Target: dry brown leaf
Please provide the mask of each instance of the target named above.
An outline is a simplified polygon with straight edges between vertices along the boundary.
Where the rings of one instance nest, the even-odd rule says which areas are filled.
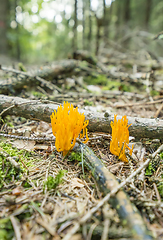
[[[84,214],[85,210],[86,212],[86,207],[87,205],[88,199],[77,199],[77,207],[78,211],[80,214]]]
[[[28,151],[34,150],[34,147],[36,142],[34,141],[30,141],[18,140],[14,140],[16,141],[12,142],[12,145],[17,148],[20,149],[24,149]]]
[[[35,150],[48,150],[48,147],[50,147],[44,144],[36,144],[34,147]]]
[[[76,188],[83,188],[85,185],[83,181],[78,178],[73,178],[71,181],[71,186],[73,189]]]

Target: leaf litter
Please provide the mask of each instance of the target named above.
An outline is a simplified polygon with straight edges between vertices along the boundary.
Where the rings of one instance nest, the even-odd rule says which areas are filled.
[[[0,239],[13,239],[15,235],[19,239],[47,239],[51,240],[65,238],[70,232],[75,224],[103,199],[104,197],[91,173],[86,168],[84,177],[78,155],[70,156],[63,161],[62,155],[57,152],[53,142],[35,140],[38,138],[54,138],[52,134],[51,125],[44,122],[29,121],[22,119],[18,122],[15,117],[11,117],[7,120],[14,125],[9,127],[4,123],[1,129],[11,134],[19,136],[29,136],[35,139],[31,141],[25,140],[1,139],[6,146],[0,146],[1,167],[1,180],[0,185],[1,189],[0,194]],[[146,225],[152,232],[156,239],[162,239],[163,235],[163,178],[162,174],[163,170],[163,154],[159,153],[150,163],[147,168],[143,170],[123,187],[129,196],[131,202],[137,206],[142,215]],[[108,90],[104,91],[98,86],[100,93],[86,94],[84,101],[82,96],[74,98],[72,101],[82,108],[93,111],[105,111],[111,114],[115,114],[140,117],[146,117],[150,118],[156,116],[162,118],[162,111],[160,107],[161,102],[158,102],[161,96],[152,96],[153,104],[147,104],[149,96],[144,97],[143,93],[122,92],[117,90],[113,91]],[[111,154],[109,149],[110,145],[111,135],[104,133],[89,133],[89,139],[88,146],[93,149],[97,156],[101,158],[106,167],[114,174],[119,182],[122,182],[136,170],[145,160],[152,153],[162,146],[159,140],[142,139],[141,142],[134,142],[134,147],[132,157],[126,153],[128,159],[127,163],[119,161],[117,157]],[[71,239],[95,239],[100,238],[104,234],[104,230],[109,229],[108,235],[110,239],[132,239],[132,232],[119,217],[117,213],[110,204],[106,203],[91,216],[89,220],[81,225],[79,231],[72,236]],[[118,78],[119,71],[112,68],[112,73]],[[15,159],[11,151],[15,146],[17,150]],[[73,99],[71,91],[67,98]],[[54,184],[58,175],[59,177],[58,184]],[[22,171],[17,170],[17,163]],[[124,68],[122,62],[120,70]],[[134,77],[138,78],[138,71]],[[60,96],[55,97],[59,101]],[[6,181],[6,177],[9,177],[9,181]],[[117,87],[122,88],[123,84]],[[141,80],[146,78],[142,76]]]

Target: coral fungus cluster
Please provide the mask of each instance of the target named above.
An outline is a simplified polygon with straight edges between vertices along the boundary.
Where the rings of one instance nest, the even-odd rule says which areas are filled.
[[[64,101],[63,107],[60,105],[57,110],[58,111],[54,110],[54,111],[50,117],[51,118],[52,130],[53,134],[56,138],[55,145],[58,152],[63,151],[63,156],[65,156],[69,150],[70,150],[74,147],[77,137],[82,138],[86,135],[86,140],[83,142],[86,143],[89,139],[87,134],[87,130],[86,126],[88,125],[89,121],[90,120],[85,121],[85,117],[83,112],[82,114],[78,112],[78,107],[74,108],[73,105],[67,102],[65,103]]]
[[[116,114],[114,117],[114,122],[111,122],[112,134],[112,139],[110,143],[110,149],[111,153],[119,157],[119,159],[125,162],[129,162],[128,161],[126,157],[125,151],[126,147],[129,151],[129,154],[132,155],[133,147],[132,145],[132,149],[128,147],[129,141],[129,131],[128,129],[130,125],[128,125],[128,120],[126,116],[123,116],[122,119],[119,119],[118,122],[116,118],[117,116]]]

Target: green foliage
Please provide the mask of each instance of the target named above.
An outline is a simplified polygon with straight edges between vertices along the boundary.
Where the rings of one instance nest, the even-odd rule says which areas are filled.
[[[12,147],[12,145],[7,143],[1,142],[0,143],[0,148],[2,148],[2,151],[0,151],[0,188],[4,187],[3,186],[3,184],[4,180],[6,184],[9,184],[12,180],[16,180],[20,179],[21,176],[21,172],[25,171],[24,166],[21,162],[19,162],[20,168],[21,169],[17,168],[11,164],[9,160],[6,159],[5,154],[3,154],[3,150],[4,151],[11,157],[15,157],[14,158],[15,161],[19,161],[19,157],[20,157],[22,161],[26,162],[26,166],[30,166],[31,164],[31,153],[25,150],[19,150],[16,148]]]
[[[157,185],[157,186],[159,193],[162,199],[163,197],[163,181],[161,182]]]
[[[151,176],[155,170],[153,167],[151,161],[146,169],[145,174],[147,176]]]
[[[27,72],[27,71],[24,65],[22,65],[24,64],[20,62],[19,64],[18,62],[18,67],[20,71]]]
[[[44,182],[44,188],[43,186],[44,190],[46,185],[47,186],[47,190],[49,191],[53,189],[56,189],[57,186],[63,182],[63,179],[62,179],[64,175],[67,171],[65,170],[60,170],[56,176],[55,178],[52,176],[48,176],[47,180],[48,181]]]
[[[101,75],[93,76],[88,76],[84,78],[84,80],[87,84],[92,85],[99,85],[106,86],[108,81],[108,77],[107,79],[106,75],[100,74]]]
[[[45,99],[47,96],[44,94],[40,92],[32,91],[31,94],[36,97],[41,99]]]
[[[68,157],[68,161],[76,161],[76,160],[80,162],[81,162],[81,154],[77,152],[71,152],[70,156]]]
[[[84,105],[87,106],[92,106],[93,104],[93,102],[86,99],[84,101]]]
[[[151,96],[158,96],[159,94],[159,92],[155,90],[151,90],[150,93]]]
[[[10,220],[9,218],[4,218],[6,219],[0,219],[0,240],[9,240],[13,239],[14,235],[14,231]]]
[[[11,116],[6,116],[4,120],[1,116],[0,119],[0,125],[2,123],[3,124],[7,124],[7,126],[12,127],[13,127],[13,125],[11,121]]]

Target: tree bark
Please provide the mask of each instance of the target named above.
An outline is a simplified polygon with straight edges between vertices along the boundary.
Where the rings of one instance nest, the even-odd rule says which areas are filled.
[[[127,195],[123,190],[119,190],[118,192],[109,199],[109,202],[112,206],[117,212],[119,216],[122,220],[126,221],[129,228],[133,230],[133,237],[136,239],[143,239],[150,240],[154,239],[150,232],[147,229],[143,220],[137,208],[130,201]],[[102,162],[94,153],[89,147],[82,143],[81,143],[77,149],[77,151],[81,153],[83,150],[84,162],[86,166],[91,172],[97,183],[101,191],[105,195],[119,186],[119,184],[114,175],[110,172],[108,170],[103,164]]]
[[[72,46],[74,53],[77,49],[77,23],[78,25],[77,20],[77,0],[75,0],[74,5],[74,21],[73,34],[74,34],[73,39],[73,43],[72,41],[73,46]]]
[[[151,13],[152,5],[152,0],[146,0],[146,6],[145,21],[145,26],[148,31],[149,22]]]
[[[40,79],[39,81],[37,78],[38,77],[43,78],[42,82],[41,84],[46,85],[47,85],[47,83],[44,79],[49,81],[54,79],[61,75],[63,75],[73,73],[73,72],[78,66],[78,61],[68,59],[70,60],[61,60],[63,61],[53,63],[51,66],[45,66],[38,70],[33,73],[29,73],[17,71],[15,70],[15,74],[19,75],[18,76],[11,78],[7,80],[0,80],[0,94],[4,94],[13,93],[18,90],[22,88],[26,85],[30,86],[35,85],[38,83],[40,84]],[[11,73],[13,71],[14,73],[14,70],[11,69]],[[2,67],[2,71],[4,69],[6,69]]]
[[[7,56],[8,52],[8,48],[7,35],[7,22],[8,18],[7,20],[8,12],[8,0],[0,0],[0,53],[2,54],[6,54]]]
[[[91,46],[92,34],[92,22],[91,7],[91,0],[87,1],[89,2],[89,18],[88,27],[89,25],[88,39],[87,49],[90,51],[91,51],[91,48],[92,44]]]
[[[30,100],[17,97],[11,97],[4,95],[0,95],[0,112],[2,112],[5,108],[9,110],[4,111],[3,115],[1,113],[2,117],[9,115],[13,115],[20,116],[25,118],[30,119],[41,121],[50,122],[50,116],[52,112],[58,108],[58,105],[50,103],[47,101]],[[162,139],[163,133],[163,120],[157,119],[138,118],[132,117],[128,117],[128,124],[133,124],[129,128],[130,135],[135,137],[137,139],[143,138],[158,139]],[[81,110],[80,112],[85,114],[85,118],[89,120],[88,131],[93,132],[100,132],[111,133],[111,128],[110,124],[114,119],[114,115],[110,116],[109,114],[105,113],[106,114],[100,113],[93,113],[86,111]],[[121,118],[121,116],[117,116],[117,120]]]
[[[82,4],[83,3],[82,11],[83,15],[82,24],[83,28],[82,35],[82,41],[83,49],[85,49],[85,16],[86,8],[86,4],[85,0],[83,0]]]

